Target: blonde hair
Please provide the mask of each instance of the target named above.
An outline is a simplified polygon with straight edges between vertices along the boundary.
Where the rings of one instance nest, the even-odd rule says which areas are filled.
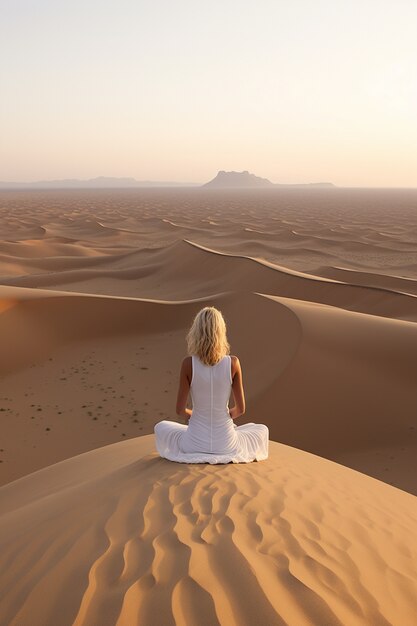
[[[186,337],[188,354],[197,356],[205,365],[214,365],[222,359],[225,355],[230,353],[230,346],[227,339],[226,328],[226,324],[222,314],[219,310],[214,307],[203,307],[196,315]]]

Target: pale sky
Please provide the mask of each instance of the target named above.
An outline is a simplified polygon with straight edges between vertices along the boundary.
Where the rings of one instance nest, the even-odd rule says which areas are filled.
[[[0,0],[0,180],[14,181],[105,176],[132,176],[138,179],[207,182],[220,170],[247,170],[278,183],[329,181],[341,186],[417,187],[417,0],[407,0],[117,0]]]

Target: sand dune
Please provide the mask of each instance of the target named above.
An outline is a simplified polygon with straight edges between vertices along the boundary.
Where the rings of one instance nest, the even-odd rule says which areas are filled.
[[[230,324],[230,342],[238,346],[244,373],[248,410],[240,422],[262,421],[270,427],[271,438],[336,460],[358,450],[369,449],[367,463],[360,461],[361,470],[416,493],[415,358],[417,351],[417,327],[414,323],[355,313],[324,305],[257,293],[222,293],[207,299],[172,302],[99,296],[13,287],[0,287],[3,306],[0,340],[4,349],[0,370],[6,377],[0,387],[9,401],[3,414],[5,421],[4,448],[8,451],[3,468],[5,482],[77,452],[81,452],[112,440],[115,427],[126,436],[137,436],[139,423],[144,433],[151,432],[158,417],[155,410],[165,396],[158,418],[176,419],[173,410],[173,396],[176,392],[178,355],[184,354],[184,336],[192,316],[203,306],[211,303],[219,307]],[[257,315],[263,320],[256,334],[247,332]],[[36,383],[36,368],[40,379],[50,381],[44,392]],[[55,388],[57,402],[54,406],[48,397]],[[121,375],[115,386],[115,362]],[[125,363],[119,367],[121,345]],[[16,462],[22,446],[25,452],[20,462]],[[127,408],[119,418],[120,404]],[[96,355],[86,354],[86,344]],[[136,349],[146,347],[145,356]],[[127,394],[118,398],[117,389]],[[19,388],[28,390],[22,398]]]
[[[188,240],[181,240],[163,248],[128,254],[128,259],[119,255],[114,259],[92,257],[86,262],[77,258],[51,260],[55,267],[53,271],[1,280],[4,285],[51,288],[65,287],[66,290],[123,295],[139,295],[146,298],[156,298],[162,290],[166,297],[175,300],[206,296],[228,290],[280,294],[289,298],[308,300],[381,316],[417,320],[417,296],[410,292],[394,290],[382,285],[365,284],[366,277],[361,284],[351,284],[334,279],[317,276],[283,267],[261,259],[217,251]],[[66,269],[67,265],[85,266],[78,270]],[[404,290],[405,281],[401,285]]]
[[[185,352],[185,332],[200,306],[212,304],[221,308],[229,323],[232,353],[238,353],[244,369],[248,411],[238,422],[261,421],[269,425],[272,439],[333,459],[417,494],[417,430],[415,402],[417,293],[417,244],[416,193],[410,190],[298,190],[224,191],[188,189],[156,190],[2,192],[0,210],[0,338],[3,349],[0,358],[0,485],[54,462],[114,441],[152,432],[155,422],[163,418],[173,419],[179,363]]]
[[[2,192],[0,207],[0,565],[0,623],[10,626],[216,626],[308,626],[415,626],[417,611],[417,429],[416,377],[417,373],[417,192],[410,190],[277,190],[144,189],[138,190]],[[244,465],[204,466],[174,464],[159,458],[154,449],[153,426],[160,419],[173,419],[180,363],[186,352],[185,335],[196,312],[206,304],[219,307],[226,319],[231,350],[242,362],[247,411],[238,423],[253,421],[269,425],[271,457],[265,462]]]
[[[17,626],[113,625],[176,626],[306,625],[412,626],[417,612],[417,509],[415,497],[336,463],[282,444],[270,442],[270,458],[265,462],[243,465],[200,466],[175,464],[158,457],[154,450],[153,435],[111,445],[51,466],[0,489],[1,623]]]
[[[351,284],[357,285],[386,288],[401,293],[411,294],[417,296],[417,283],[415,279],[391,275],[386,273],[382,274],[360,271],[356,269],[337,267],[321,267],[318,272],[320,276],[334,279]]]

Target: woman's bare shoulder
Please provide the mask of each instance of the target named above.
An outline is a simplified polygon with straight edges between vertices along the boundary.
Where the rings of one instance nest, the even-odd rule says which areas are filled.
[[[192,376],[192,356],[189,355],[184,357],[182,363],[181,368],[182,366],[182,372],[185,372],[185,374],[189,382],[191,382]]]
[[[230,355],[231,361],[231,366],[232,374],[234,375],[240,368],[240,363],[239,358],[235,355]]]
[[[192,356],[190,355],[184,357],[182,362],[182,366],[187,372],[188,374],[188,371],[191,371],[192,365]]]
[[[181,365],[181,369],[186,371],[187,374],[191,371],[192,367],[192,357],[190,356],[185,356],[182,361]]]

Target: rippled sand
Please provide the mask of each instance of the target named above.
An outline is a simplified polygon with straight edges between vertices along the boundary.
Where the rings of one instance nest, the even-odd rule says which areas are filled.
[[[206,626],[312,625],[414,626],[417,604],[417,425],[417,190],[256,190],[150,189],[146,190],[1,192],[0,202],[0,485],[0,622],[17,626]],[[175,464],[159,458],[154,450],[153,425],[161,419],[174,419],[179,366],[186,353],[185,335],[196,312],[204,305],[216,305],[227,319],[231,349],[241,360],[248,411],[237,422],[256,421],[269,425],[272,451],[267,461],[245,465],[205,466]]]
[[[269,460],[258,463],[216,466],[176,464],[157,457],[152,435],[121,442],[84,454],[32,474],[0,490],[1,503],[8,513],[0,517],[0,555],[7,567],[0,568],[0,621],[11,626],[111,626],[164,626],[174,624],[185,626],[282,626],[348,626],[413,626],[417,608],[417,513],[415,497],[341,465],[285,445],[271,442]]]

